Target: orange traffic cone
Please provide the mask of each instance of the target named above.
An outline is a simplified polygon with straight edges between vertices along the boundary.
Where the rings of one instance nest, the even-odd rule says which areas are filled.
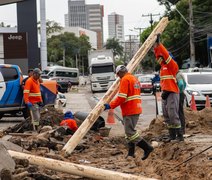
[[[194,96],[192,93],[191,104],[190,106],[191,110],[197,111],[195,110],[197,110]]]
[[[205,108],[206,108],[209,107],[207,108],[211,107],[209,96],[207,94],[206,99]]]
[[[114,109],[110,109],[108,113],[107,122],[105,123],[110,124],[115,124],[114,111]]]

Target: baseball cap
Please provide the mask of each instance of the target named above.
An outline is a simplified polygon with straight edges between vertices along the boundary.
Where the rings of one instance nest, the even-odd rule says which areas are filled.
[[[123,72],[127,71],[127,68],[123,65],[118,65],[116,69],[116,74],[120,72],[120,71]]]
[[[41,70],[39,68],[35,68],[33,71],[33,73],[36,73],[41,75]]]

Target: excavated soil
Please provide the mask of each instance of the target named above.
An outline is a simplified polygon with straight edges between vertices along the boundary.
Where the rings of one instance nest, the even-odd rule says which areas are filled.
[[[35,147],[31,146],[30,150],[32,154],[62,160],[68,161],[79,164],[121,172],[167,180],[173,179],[178,180],[198,180],[202,179],[207,180],[212,180],[212,148],[192,158],[188,161],[180,165],[179,164],[202,151],[212,145],[212,108],[207,108],[200,111],[191,111],[188,109],[185,110],[186,124],[186,134],[191,135],[186,137],[184,142],[172,142],[164,143],[162,140],[164,136],[167,136],[167,130],[162,117],[152,120],[152,121],[148,129],[141,133],[147,141],[152,141],[153,146],[155,146],[154,151],[150,154],[149,158],[144,161],[139,160],[144,152],[138,148],[136,148],[136,158],[125,158],[127,151],[127,146],[124,137],[102,137],[99,132],[89,131],[78,146],[73,152],[70,157],[66,158],[62,157],[60,152],[63,146],[60,144],[66,143],[70,136],[71,135],[64,135],[62,139],[56,139],[62,142],[54,146],[46,145],[49,143],[38,143],[35,138],[29,137],[24,140],[29,142],[33,140],[36,145]],[[24,168],[26,170],[30,169],[31,179],[40,179],[31,175],[36,172],[40,178],[53,179],[89,179],[44,169],[41,167],[29,166]],[[56,119],[60,114],[62,117],[62,113],[55,110],[51,110],[43,114],[43,120],[48,119],[49,124],[43,124],[53,126],[58,124],[60,118]],[[10,141],[17,143],[23,147],[25,146],[16,139],[20,139],[23,137],[15,136]],[[51,138],[47,138],[46,141],[51,142]],[[18,164],[16,171],[21,167]],[[198,138],[199,136],[203,137],[203,140]],[[190,138],[194,138],[191,142]],[[205,141],[204,137],[207,137]]]

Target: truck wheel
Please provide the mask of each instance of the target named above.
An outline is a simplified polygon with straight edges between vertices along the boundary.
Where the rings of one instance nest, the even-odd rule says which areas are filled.
[[[0,118],[1,120],[4,115],[4,113],[0,113]]]
[[[29,111],[26,109],[25,109],[21,112],[23,112],[23,115],[24,119],[27,119],[30,115]]]

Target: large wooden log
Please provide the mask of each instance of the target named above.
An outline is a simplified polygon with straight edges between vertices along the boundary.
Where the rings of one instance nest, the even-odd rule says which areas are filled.
[[[110,180],[154,180],[156,179],[133,175],[107,170],[97,168],[88,166],[75,164],[73,163],[56,160],[28,154],[8,150],[9,154],[13,157],[17,158],[18,159],[25,159],[29,160],[29,163],[35,165],[41,166],[49,169],[62,172],[67,173],[74,175],[91,178],[93,179]]]
[[[78,129],[66,144],[63,148],[63,154],[67,156],[68,155],[70,155],[75,148],[79,143],[80,141],[92,126],[104,109],[104,104],[110,102],[117,92],[118,91],[119,83],[120,79],[118,77],[116,80],[102,98],[93,109]],[[142,45],[140,48],[128,64],[127,68],[130,73],[132,73],[139,64],[140,62],[145,56],[153,45],[156,39],[157,34],[162,33],[167,25],[168,25],[168,18],[164,16],[155,28],[147,39]]]

